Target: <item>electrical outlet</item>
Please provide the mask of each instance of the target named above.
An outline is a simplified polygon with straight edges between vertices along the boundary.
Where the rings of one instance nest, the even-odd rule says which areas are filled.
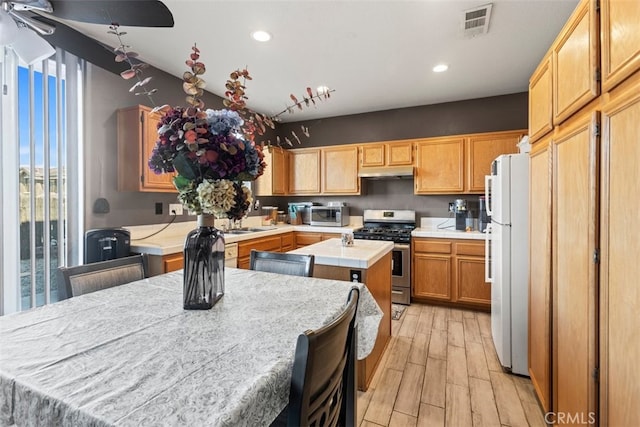
[[[169,211],[170,215],[182,215],[183,213],[183,206],[180,204],[169,204]]]
[[[448,211],[452,213],[454,212],[454,203],[452,202],[450,202],[448,206]]]

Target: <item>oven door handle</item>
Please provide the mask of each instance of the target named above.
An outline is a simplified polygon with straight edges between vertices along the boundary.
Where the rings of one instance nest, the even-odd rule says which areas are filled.
[[[410,249],[410,244],[404,244],[394,243],[394,249]]]

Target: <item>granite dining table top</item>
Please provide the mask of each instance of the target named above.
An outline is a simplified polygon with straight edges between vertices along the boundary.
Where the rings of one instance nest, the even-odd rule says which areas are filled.
[[[382,312],[364,284],[226,268],[225,295],[211,310],[191,311],[182,309],[182,270],[81,296],[32,310],[0,317],[0,425],[111,426],[173,425],[196,426],[267,426],[287,404],[291,374],[297,336],[307,330],[316,329],[331,322],[343,309],[352,285],[361,288],[357,317],[358,331],[357,355],[361,360],[373,349]]]

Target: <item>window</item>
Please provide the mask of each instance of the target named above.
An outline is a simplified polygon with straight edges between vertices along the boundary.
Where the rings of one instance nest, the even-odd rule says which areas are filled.
[[[34,65],[21,64],[15,54],[8,48],[0,51],[2,63],[2,97],[0,121],[3,130],[1,138],[2,172],[2,203],[0,233],[2,252],[0,283],[0,314],[29,309],[58,300],[57,285],[57,266],[77,260],[82,238],[78,238],[82,217],[78,215],[81,198],[82,179],[81,146],[78,142],[81,133],[82,63],[73,56],[58,50],[55,56]]]

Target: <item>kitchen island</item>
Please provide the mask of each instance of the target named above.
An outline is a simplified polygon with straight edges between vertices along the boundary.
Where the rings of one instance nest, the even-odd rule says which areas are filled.
[[[361,227],[362,223],[356,222],[344,227],[339,227],[280,224],[261,226],[259,217],[251,217],[245,221],[246,227],[242,230],[230,230],[225,233],[226,252],[225,257],[225,264],[230,267],[248,268],[250,249],[282,252],[286,252],[314,242],[333,237],[339,237],[340,233],[349,232]],[[185,238],[188,233],[197,227],[195,222],[172,223],[168,228],[162,224],[156,225],[135,226],[125,227],[131,234],[131,253],[147,253],[149,262],[149,274],[153,276],[178,270],[183,268],[183,251]],[[216,223],[216,227],[223,229],[226,224],[226,220],[220,220],[220,224]]]
[[[314,277],[337,280],[344,280],[364,283],[382,310],[383,316],[379,326],[375,346],[367,358],[358,361],[358,390],[366,391],[378,365],[391,336],[391,292],[392,288],[391,265],[393,243],[385,241],[363,240],[356,239],[353,246],[342,246],[341,239],[333,238],[294,250],[288,253],[306,255],[314,255],[315,259],[314,272]]]

